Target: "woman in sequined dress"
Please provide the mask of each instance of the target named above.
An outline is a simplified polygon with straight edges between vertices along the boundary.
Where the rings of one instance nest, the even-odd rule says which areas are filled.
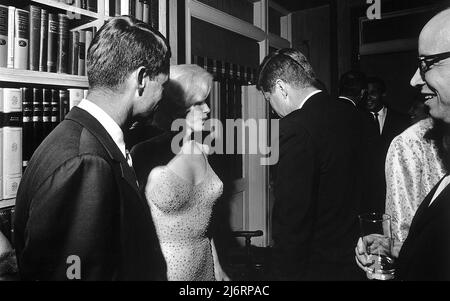
[[[207,156],[208,150],[207,146],[192,140],[191,135],[204,131],[204,124],[210,111],[205,101],[210,91],[213,77],[203,69],[195,65],[180,65],[171,67],[169,80],[164,90],[164,94],[154,117],[154,123],[169,132],[175,119],[183,130],[176,135],[167,133],[133,147],[132,155],[137,176],[149,204],[167,266],[168,281],[197,281],[230,280],[221,267],[213,240],[207,235],[214,204],[222,194],[223,184],[209,164]]]

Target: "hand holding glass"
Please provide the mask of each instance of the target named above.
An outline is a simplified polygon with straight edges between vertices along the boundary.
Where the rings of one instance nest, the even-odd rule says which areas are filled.
[[[392,253],[393,242],[391,232],[391,220],[389,215],[383,214],[372,213],[359,216],[361,235],[367,261],[372,263],[365,268],[367,277],[370,279],[383,280],[390,280],[395,277],[394,260]]]

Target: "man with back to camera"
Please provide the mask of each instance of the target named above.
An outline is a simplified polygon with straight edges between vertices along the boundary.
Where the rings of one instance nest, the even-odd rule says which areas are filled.
[[[166,268],[147,203],[140,193],[132,165],[125,147],[123,131],[130,127],[135,118],[148,116],[161,97],[163,83],[168,79],[170,50],[164,37],[150,26],[131,17],[114,17],[105,23],[94,38],[87,54],[87,68],[89,91],[87,98],[69,112],[65,119],[43,142],[35,152],[23,176],[17,196],[16,205],[15,231],[16,251],[20,275],[23,280],[166,280]]]
[[[360,165],[360,148],[362,136],[361,129],[353,125],[358,113],[343,103],[332,99],[325,93],[315,87],[315,75],[309,63],[303,54],[294,49],[282,49],[266,57],[260,66],[257,87],[280,117],[280,157],[277,169],[277,179],[274,190],[275,198],[273,217],[273,234],[274,244],[273,256],[274,277],[278,280],[353,280],[362,279],[363,274],[351,267],[353,263],[353,248],[358,236],[358,228],[357,217],[361,200]]]

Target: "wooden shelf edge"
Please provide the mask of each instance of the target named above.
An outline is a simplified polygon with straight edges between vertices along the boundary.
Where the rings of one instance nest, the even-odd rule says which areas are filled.
[[[100,14],[73,6],[53,0],[30,0],[33,2],[57,8],[85,16],[98,19],[100,18]]]
[[[201,20],[226,29],[260,42],[265,40],[266,36],[265,32],[261,29],[254,25],[235,17],[214,8],[195,0],[191,0],[190,3],[191,16]]]
[[[6,208],[8,207],[15,206],[15,203],[16,199],[14,198],[12,199],[10,199],[0,200],[0,209]]]
[[[0,82],[12,82],[26,84],[50,85],[55,86],[63,86],[81,88],[88,88],[88,82],[87,77],[83,76],[78,76],[66,74],[33,71],[7,68],[0,68]]]

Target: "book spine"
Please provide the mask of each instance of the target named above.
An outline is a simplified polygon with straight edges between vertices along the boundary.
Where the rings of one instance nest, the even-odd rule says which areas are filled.
[[[69,111],[70,110],[69,101],[69,91],[67,90],[59,90],[59,113],[60,113],[59,117],[59,121],[62,122]]]
[[[84,31],[80,31],[79,34],[78,53],[78,72],[77,72],[79,76],[85,76],[85,62],[86,54],[85,56],[86,50],[86,32]]]
[[[143,0],[136,0],[135,13],[136,20],[137,19],[141,21],[143,20]]]
[[[3,108],[3,88],[0,87],[0,200],[3,200],[3,118],[4,111]]]
[[[10,68],[14,68],[14,47],[15,45],[14,40],[14,36],[15,30],[14,32],[15,22],[15,12],[16,8],[9,5],[8,10],[8,39],[7,48],[8,46],[7,55],[7,67]]]
[[[57,53],[58,47],[57,49],[58,37],[58,18],[57,14],[49,13],[48,18],[48,35],[47,58],[47,71],[50,72],[55,72],[57,71],[56,67],[57,61]]]
[[[42,89],[37,88],[33,88],[33,113],[32,117],[33,131],[33,136],[32,150],[33,154],[34,152],[40,144],[42,141],[43,134],[42,117],[43,116]]]
[[[87,0],[87,8],[88,10],[93,12],[97,12],[98,7],[97,2],[97,0]]]
[[[1,5],[0,6],[0,67],[7,67],[8,53],[8,7]]]
[[[39,71],[43,72],[47,71],[47,65],[48,43],[48,13],[45,9],[41,9],[41,25],[40,29],[39,58]]]
[[[87,65],[88,59],[87,61],[89,51],[88,51],[92,41],[93,37],[93,31],[91,30],[86,30],[85,36],[86,34],[85,45],[85,73],[87,76]]]
[[[29,70],[38,71],[39,69],[40,34],[41,26],[41,10],[38,6],[30,5],[29,8],[29,66]]]
[[[131,16],[135,17],[136,3],[139,0],[129,0],[129,9],[127,14]]]
[[[59,96],[59,90],[53,89],[52,88],[51,104],[51,125],[52,130],[56,128],[60,121],[59,119],[60,117],[60,113],[59,105],[60,101]]]
[[[76,106],[80,103],[83,98],[84,94],[83,89],[68,89],[69,91],[69,111],[75,106]]]
[[[115,2],[115,7],[114,5],[115,9],[114,12],[115,12],[114,16],[118,16],[122,15],[122,9],[121,0],[114,0]]]
[[[33,93],[32,89],[27,87],[21,88],[22,94],[22,101],[23,123],[23,150],[22,154],[23,170],[27,167],[33,153]]]
[[[150,24],[150,0],[143,0],[143,22]]]
[[[15,34],[14,41],[15,39],[14,52],[14,69],[28,69],[29,39],[29,12],[25,10],[20,9],[16,9],[15,14]]]
[[[4,89],[3,105],[4,113],[3,142],[3,199],[10,199],[16,197],[17,192],[22,174],[22,118],[22,93],[20,89]]]
[[[150,16],[151,25],[154,29],[158,30],[159,28],[159,0],[150,0],[150,10],[151,18]]]
[[[69,20],[67,16],[68,15],[60,14],[58,16],[59,29],[58,30],[58,42],[57,65],[57,73],[68,73],[68,62],[69,54],[68,56],[69,46],[69,35],[68,22]]]
[[[78,59],[79,55],[78,50],[79,52],[79,45],[78,47],[79,41],[79,32],[72,32],[72,30],[69,34],[69,73],[73,75],[78,75]]]
[[[43,89],[43,99],[42,106],[43,110],[42,115],[43,137],[41,138],[45,139],[51,131],[52,129],[51,119],[52,107],[51,109],[52,90],[50,89]]]
[[[81,0],[74,0],[74,4],[72,4],[76,7],[81,8],[82,6]]]
[[[81,8],[83,9],[87,9],[88,7],[88,0],[81,0]]]

